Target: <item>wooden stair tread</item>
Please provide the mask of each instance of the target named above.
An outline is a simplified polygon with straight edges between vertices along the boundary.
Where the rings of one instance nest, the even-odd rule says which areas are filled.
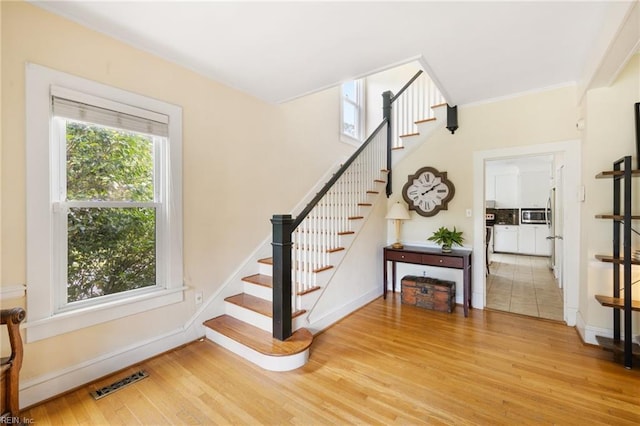
[[[273,338],[270,333],[227,315],[223,315],[204,322],[205,326],[254,350],[263,354],[273,356],[287,356],[296,354],[304,351],[310,347],[314,336],[306,329],[300,329],[295,331],[289,339],[283,341]]]
[[[430,118],[423,119],[416,121],[415,120],[415,124],[419,124],[429,122],[438,120],[434,117],[432,117]]]
[[[442,107],[447,106],[447,103],[439,103],[441,104],[436,104],[431,106],[432,109]]]
[[[256,274],[242,278],[242,280],[250,283],[269,288],[273,288],[273,280],[272,276],[260,274]],[[302,295],[310,293],[320,289],[320,286],[316,286],[297,293],[297,295]]]
[[[403,138],[414,136],[417,136],[421,134],[418,132],[413,132],[415,133],[410,133],[401,135],[398,137]]]
[[[270,265],[273,265],[273,261],[272,257],[268,257],[268,258],[259,259],[258,262],[259,263]]]
[[[617,354],[624,354],[624,341],[621,340],[616,342],[614,339],[607,337],[595,335],[596,339],[599,345],[605,350],[613,352]],[[640,357],[640,345],[632,341],[632,355],[635,357]]]
[[[604,306],[622,309],[624,309],[624,298],[617,298],[609,296],[601,295],[595,295],[596,300],[602,305]],[[631,311],[640,311],[640,300],[631,300]]]
[[[272,315],[272,304],[270,301],[257,297],[245,293],[241,293],[236,295],[225,298],[225,301],[245,308],[269,317],[273,316]]]
[[[314,269],[313,272],[321,272],[333,268],[333,265],[329,265],[325,266],[321,267],[323,268]],[[266,264],[273,265],[273,259],[269,257],[264,259]],[[338,232],[338,235],[347,235],[355,233],[352,231],[345,231],[343,232]]]
[[[225,301],[271,318],[273,309],[272,302],[246,293],[241,293],[236,295],[225,298]],[[292,319],[303,314],[306,310],[300,310],[292,313]]]
[[[272,288],[272,277],[267,275],[259,274],[256,274],[245,277],[243,277],[242,280],[243,281],[258,285],[264,287]]]

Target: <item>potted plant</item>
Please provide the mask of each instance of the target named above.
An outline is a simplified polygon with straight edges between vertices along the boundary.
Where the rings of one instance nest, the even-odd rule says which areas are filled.
[[[463,231],[457,231],[455,227],[451,230],[443,226],[442,226],[427,239],[436,243],[437,244],[441,245],[443,252],[451,252],[452,247],[455,245],[461,246],[465,239],[462,237]]]

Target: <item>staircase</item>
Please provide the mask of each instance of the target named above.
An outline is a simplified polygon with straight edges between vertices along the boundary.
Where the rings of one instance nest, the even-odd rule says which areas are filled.
[[[291,336],[283,340],[274,338],[274,266],[272,257],[258,258],[255,273],[242,277],[242,292],[224,298],[224,314],[203,322],[207,338],[266,370],[287,371],[301,367],[307,362],[313,337],[308,328],[313,322],[312,314],[330,283],[333,276],[377,204],[386,202],[382,196],[390,172],[387,161],[388,153],[394,150],[394,161],[403,156],[398,154],[410,146],[410,139],[423,141],[428,133],[442,125],[440,117],[413,118],[412,114],[404,113],[397,116],[407,118],[412,122],[401,127],[391,119],[383,122],[362,146],[336,173],[295,219],[291,239]],[[395,142],[388,141],[387,129],[390,122]],[[420,76],[416,75],[401,92]],[[447,108],[436,108],[445,113]]]

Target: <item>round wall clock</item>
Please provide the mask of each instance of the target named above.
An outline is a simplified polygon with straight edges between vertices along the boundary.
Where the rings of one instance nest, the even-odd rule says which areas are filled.
[[[408,204],[410,210],[414,210],[422,216],[427,217],[433,216],[442,210],[447,210],[448,203],[453,197],[455,193],[455,188],[453,184],[447,177],[447,172],[440,172],[434,168],[430,167],[422,167],[414,174],[408,176],[408,180],[403,187],[402,194],[404,199]]]

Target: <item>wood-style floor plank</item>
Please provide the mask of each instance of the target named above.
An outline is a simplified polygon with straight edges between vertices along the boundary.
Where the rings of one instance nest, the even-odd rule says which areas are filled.
[[[398,295],[390,295],[387,300],[378,299],[315,337],[307,365],[291,372],[267,372],[207,340],[199,341],[149,360],[21,413],[41,425],[54,424],[285,424],[315,425],[338,424],[489,424],[493,425],[588,424],[640,425],[640,369],[627,370],[613,360],[612,354],[595,347],[582,344],[575,330],[559,323],[499,312],[474,310],[465,318],[460,307],[452,314],[429,311],[400,304]],[[96,402],[88,393],[128,375],[139,369],[145,369],[150,376]]]

